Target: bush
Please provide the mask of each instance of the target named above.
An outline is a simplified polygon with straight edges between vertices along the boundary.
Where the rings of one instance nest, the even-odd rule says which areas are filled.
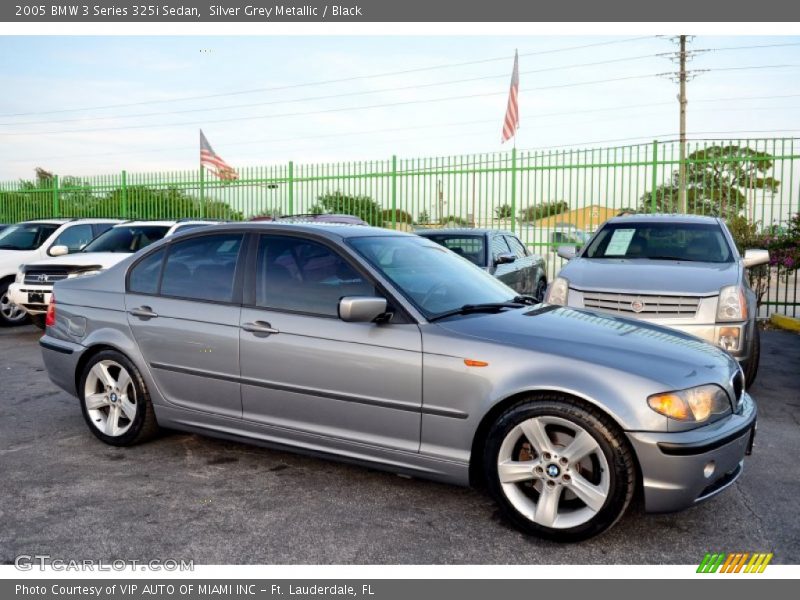
[[[566,201],[560,200],[559,201],[547,202],[536,205],[529,206],[519,211],[520,220],[524,222],[532,222],[547,217],[565,213],[569,210],[569,205]]]
[[[410,225],[414,225],[414,220],[412,215],[408,212],[404,210],[400,209],[395,209],[394,214],[396,223],[404,223]],[[385,223],[392,223],[392,209],[387,209],[382,212],[382,218]]]
[[[465,218],[459,216],[453,215],[449,215],[451,216],[444,217],[439,220],[439,224],[444,225],[454,225],[466,227],[471,226],[471,222]]]
[[[330,213],[335,214],[346,214],[358,217],[373,226],[383,226],[383,210],[380,204],[370,197],[366,196],[355,196],[343,194],[337,191],[320,196],[317,203],[312,207],[311,212],[314,214]]]

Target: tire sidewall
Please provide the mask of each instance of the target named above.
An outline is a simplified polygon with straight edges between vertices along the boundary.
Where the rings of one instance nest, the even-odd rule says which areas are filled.
[[[105,350],[98,353],[88,360],[81,374],[78,391],[81,410],[87,425],[94,435],[104,443],[115,446],[127,446],[135,443],[144,426],[148,410],[151,410],[147,389],[139,371],[127,357],[119,352],[112,350]],[[136,392],[136,415],[129,429],[122,436],[109,436],[99,430],[94,424],[88,412],[85,401],[85,384],[91,369],[99,362],[104,360],[111,360],[119,364],[128,371]]]
[[[27,312],[23,311],[23,315],[20,319],[16,320],[8,320],[5,316],[0,313],[0,326],[11,327],[18,326],[23,324],[27,321],[28,317]],[[6,295],[11,284],[11,282],[0,283],[0,297]]]
[[[631,496],[631,488],[636,482],[629,480],[623,455],[615,448],[623,441],[607,437],[608,426],[590,412],[578,406],[558,401],[533,401],[516,406],[502,415],[492,428],[487,439],[484,469],[487,479],[488,490],[497,502],[508,519],[517,527],[527,533],[562,542],[575,542],[597,535],[612,526],[624,513]],[[588,522],[572,528],[558,529],[545,527],[529,520],[516,509],[507,498],[500,483],[497,468],[497,459],[502,442],[511,430],[521,422],[532,417],[555,416],[569,421],[583,428],[596,440],[607,461],[609,468],[609,492],[603,508]]]

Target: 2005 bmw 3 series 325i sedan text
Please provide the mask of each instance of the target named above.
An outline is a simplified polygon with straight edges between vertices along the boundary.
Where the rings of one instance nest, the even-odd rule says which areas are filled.
[[[744,389],[741,368],[726,352],[694,337],[654,325],[588,311],[533,303],[463,258],[434,242],[412,235],[367,227],[253,223],[214,226],[163,240],[100,274],[56,283],[41,344],[49,376],[78,399],[89,429],[103,442],[123,447],[144,441],[165,427],[314,453],[401,473],[458,484],[486,486],[509,520],[524,532],[570,542],[601,533],[621,517],[635,493],[642,493],[648,511],[671,511],[688,507],[723,490],[739,476],[755,430],[756,405]]]

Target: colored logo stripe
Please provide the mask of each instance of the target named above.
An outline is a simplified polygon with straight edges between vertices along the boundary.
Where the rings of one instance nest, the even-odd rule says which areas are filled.
[[[699,573],[737,573],[741,572],[748,573],[763,573],[773,557],[773,553],[743,553],[742,552],[729,554],[723,553],[706,553],[696,571]]]

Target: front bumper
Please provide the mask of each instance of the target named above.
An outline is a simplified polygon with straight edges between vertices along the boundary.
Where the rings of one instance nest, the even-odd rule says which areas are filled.
[[[754,400],[746,392],[743,397],[739,414],[734,414],[719,421],[693,430],[675,433],[626,432],[638,459],[643,479],[645,509],[649,512],[670,512],[680,510],[718,494],[734,482],[741,474],[745,455],[748,454],[757,421],[757,408]]]
[[[8,289],[9,298],[16,305],[21,307],[28,313],[33,315],[46,313],[52,292],[52,286],[46,286],[18,283],[12,283]]]

